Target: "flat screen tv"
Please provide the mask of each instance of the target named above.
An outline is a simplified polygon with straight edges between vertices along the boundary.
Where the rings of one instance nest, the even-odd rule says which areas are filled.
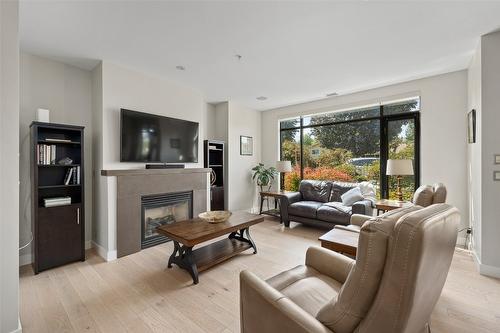
[[[198,142],[199,124],[195,122],[134,111],[121,109],[121,145],[120,160],[123,162],[148,162],[171,163],[194,163],[198,162]]]

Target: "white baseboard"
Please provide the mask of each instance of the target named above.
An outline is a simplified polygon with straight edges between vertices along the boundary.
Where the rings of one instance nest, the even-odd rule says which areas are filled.
[[[32,255],[31,253],[27,253],[19,256],[19,267],[31,264],[33,261]],[[85,241],[85,250],[92,248],[92,241],[88,240],[90,241]]]
[[[112,251],[109,251],[95,242],[93,241],[92,240],[92,245],[96,250],[98,255],[107,261],[112,261],[117,259],[117,252],[116,250]]]
[[[473,258],[474,261],[480,274],[483,275],[496,278],[500,278],[500,267],[491,266],[489,265],[483,264],[477,255],[477,254],[474,250],[472,251],[471,251]]]
[[[246,210],[246,211],[250,213],[258,214],[259,212],[259,207],[252,207]]]
[[[466,242],[466,238],[464,237],[458,237],[457,240],[456,245],[459,247],[465,248]]]
[[[31,253],[27,253],[29,254],[24,254],[19,256],[19,267],[31,264],[33,262]]]
[[[19,317],[18,320],[18,327],[14,330],[9,333],[22,333],[22,327],[21,322]]]

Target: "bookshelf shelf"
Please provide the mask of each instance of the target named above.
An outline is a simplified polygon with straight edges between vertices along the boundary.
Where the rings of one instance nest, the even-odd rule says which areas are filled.
[[[44,168],[59,167],[73,167],[80,166],[80,164],[70,164],[66,165],[56,164],[48,164],[46,165],[42,164],[38,164],[38,167]]]
[[[72,141],[68,142],[59,141],[43,140],[38,140],[39,145],[40,144],[55,145],[79,145],[82,143],[80,142],[76,142]]]
[[[34,238],[34,242],[32,247],[33,267],[35,274],[45,270],[76,261],[85,261],[84,242],[85,225],[84,178],[84,127],[78,126],[49,123],[33,122],[30,127],[31,131],[31,169],[32,201],[32,227]],[[57,206],[45,207],[51,199],[63,200],[71,197],[70,203]],[[67,165],[56,163],[66,158],[74,162]],[[56,139],[62,141],[55,141],[46,139]]]
[[[40,189],[52,189],[57,188],[74,187],[79,187],[82,185],[80,184],[72,184],[64,185],[66,184],[61,184],[59,185],[42,185],[37,187]]]

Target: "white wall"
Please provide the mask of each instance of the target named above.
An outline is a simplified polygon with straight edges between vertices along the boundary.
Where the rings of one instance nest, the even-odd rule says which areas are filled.
[[[347,95],[265,111],[262,115],[262,140],[263,144],[262,159],[266,164],[273,165],[279,159],[279,136],[278,121],[285,118],[322,112],[330,111],[393,100],[399,98],[419,95],[421,99],[421,184],[431,184],[435,182],[442,182],[447,186],[448,192],[447,202],[455,206],[460,210],[462,218],[462,225],[469,225],[468,219],[466,159],[466,123],[464,115],[467,109],[467,71],[459,71],[442,75],[407,82]]]
[[[20,195],[20,244],[25,244],[31,239],[31,198],[30,175],[30,123],[36,119],[36,109],[41,108],[50,109],[50,122],[57,123],[85,126],[85,139],[84,143],[85,155],[85,238],[88,248],[91,238],[92,216],[92,156],[91,85],[91,73],[87,71],[52,60],[22,52],[20,60],[20,100],[21,104],[20,123],[20,176],[21,180]],[[21,252],[20,265],[31,263],[31,245]]]
[[[20,332],[19,321],[19,275],[18,271],[19,259],[18,247],[19,243],[19,128],[19,48],[18,25],[18,1],[0,1],[0,176],[0,303],[0,333],[15,332]]]
[[[205,135],[206,139],[215,139],[216,133],[215,134],[216,122],[216,106],[212,104],[207,104],[206,111],[204,114],[205,131]]]
[[[228,153],[228,177],[226,182],[226,186],[228,194],[228,210],[248,210],[257,207],[257,192],[255,183],[251,179],[252,172],[251,169],[261,161],[261,112],[238,105],[233,102],[229,102],[228,121],[228,140],[226,149]],[[248,156],[240,155],[240,135],[253,137],[253,156]]]
[[[102,143],[102,65],[101,63],[92,70],[92,152],[93,162],[91,167],[92,171],[93,193],[93,205],[92,228],[92,240],[97,244],[104,244],[107,240],[107,228],[103,228],[103,224],[98,222],[106,220],[107,210],[107,205],[100,204],[101,201],[105,202],[102,195],[107,196],[105,178],[100,176],[100,171],[102,167],[102,152],[103,148]]]
[[[213,131],[214,136],[212,139],[223,141],[225,143],[224,160],[224,200],[224,208],[228,210],[229,194],[228,186],[229,170],[228,136],[229,116],[229,102],[221,102],[223,103],[218,103],[215,107],[214,113],[215,123]]]
[[[468,197],[470,226],[473,230],[471,242],[472,248],[480,262],[481,258],[481,199],[482,195],[481,188],[481,135],[482,131],[481,126],[482,121],[481,118],[482,113],[481,102],[481,44],[479,44],[468,71],[468,107],[467,112],[475,108],[476,112],[476,143],[467,145],[468,151],[468,162],[467,160],[468,172],[467,176],[468,182]]]
[[[500,207],[499,203],[500,193],[500,182],[493,180],[493,171],[500,171],[500,165],[494,165],[494,154],[500,154],[500,133],[499,129],[500,119],[500,31],[486,35],[481,38],[481,111],[481,167],[481,220],[481,247],[480,258],[483,266],[481,270],[484,274],[500,277]]]
[[[100,251],[104,252],[108,259],[113,258],[116,247],[116,212],[114,206],[116,202],[116,177],[106,177],[100,176],[101,169],[121,169],[144,168],[145,163],[120,163],[120,109],[123,108],[193,121],[200,123],[198,163],[188,163],[185,167],[203,167],[203,141],[206,137],[208,117],[213,115],[214,107],[206,103],[202,94],[198,91],[177,84],[167,80],[149,75],[104,61],[93,73],[93,88],[95,97],[93,103],[93,120],[96,130],[94,137],[99,140],[98,145],[95,149],[95,155],[94,171],[97,202],[96,201],[95,228],[96,232],[93,239]]]
[[[200,130],[199,151],[201,154],[205,136],[205,127],[203,123],[207,106],[203,96],[200,92],[160,78],[154,77],[117,65],[103,61],[102,68],[103,102],[103,165],[104,169],[144,168],[144,163],[120,163],[120,109],[125,108],[138,111],[167,116],[200,123]],[[202,156],[200,153],[198,163],[188,163],[186,167],[198,167],[203,165]]]
[[[257,192],[255,184],[251,178],[251,169],[261,161],[261,112],[241,106],[236,103],[230,101],[218,103],[215,107],[214,118],[213,139],[225,141],[225,208],[231,210],[253,210],[257,205]],[[248,156],[240,155],[240,135],[253,137],[253,156]]]
[[[500,278],[500,240],[500,206],[497,201],[500,196],[500,182],[493,180],[493,171],[500,171],[500,166],[494,164],[494,154],[500,154],[500,134],[499,130],[500,114],[498,109],[500,104],[500,32],[495,32],[482,36],[468,71],[468,110],[476,109],[476,143],[468,145],[468,191],[472,232],[472,250],[481,275],[482,274]]]

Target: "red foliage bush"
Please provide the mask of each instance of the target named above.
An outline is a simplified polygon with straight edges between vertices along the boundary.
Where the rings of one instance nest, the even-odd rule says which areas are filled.
[[[352,176],[346,173],[331,167],[319,167],[315,168],[306,167],[304,170],[304,179],[311,180],[323,180],[340,181],[349,182],[353,181]],[[295,166],[292,172],[285,174],[285,190],[297,191],[299,186],[300,180],[300,168],[297,166]]]

